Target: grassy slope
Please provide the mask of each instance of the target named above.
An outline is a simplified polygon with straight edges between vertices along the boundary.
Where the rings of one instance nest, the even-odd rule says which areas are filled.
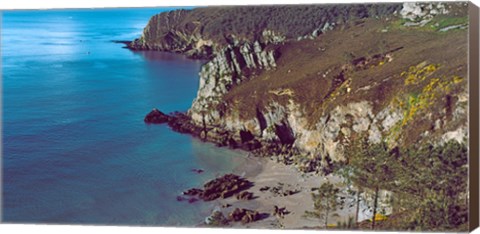
[[[395,98],[404,98],[409,95],[421,93],[423,88],[435,77],[445,80],[449,80],[454,76],[466,78],[467,72],[467,30],[454,30],[443,32],[421,28],[409,28],[398,26],[398,20],[369,19],[362,21],[358,21],[343,29],[338,29],[327,33],[314,40],[308,40],[287,43],[279,48],[281,55],[276,70],[264,72],[241,85],[236,87],[226,95],[225,99],[232,108],[240,112],[242,118],[251,118],[255,116],[255,107],[261,107],[273,100],[285,104],[291,99],[301,104],[309,119],[313,123],[326,112],[338,105],[364,100],[372,102],[376,111],[392,103]],[[400,47],[404,48],[390,54],[394,57],[392,61],[363,70],[348,72],[346,76],[350,83],[351,93],[344,91],[347,86],[337,88],[339,96],[325,98],[330,90],[335,76],[341,72],[341,68],[355,58],[366,57],[385,52]],[[406,85],[401,73],[423,62],[430,64],[439,64],[438,69],[423,81],[414,85]],[[448,93],[453,96],[467,86],[465,78],[451,89]],[[435,105],[431,106],[431,110],[440,110],[444,104],[443,97],[438,97],[435,101]],[[412,130],[418,133],[431,125],[426,122],[424,127],[415,126]],[[288,90],[282,95],[271,91]],[[330,71],[324,78],[323,75],[326,71]],[[381,31],[388,28],[387,32]]]

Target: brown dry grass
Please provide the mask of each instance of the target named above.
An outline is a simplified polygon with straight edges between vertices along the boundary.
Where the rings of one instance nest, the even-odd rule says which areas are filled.
[[[374,104],[375,111],[390,104],[394,97],[405,94],[420,92],[429,79],[414,86],[406,86],[400,74],[410,67],[425,61],[429,64],[440,64],[439,68],[432,77],[451,77],[455,75],[466,78],[467,70],[467,30],[454,30],[443,33],[432,31],[409,29],[393,27],[395,20],[369,19],[353,23],[348,27],[331,31],[313,40],[306,40],[287,43],[278,47],[281,56],[277,62],[278,69],[264,72],[234,88],[225,96],[225,100],[235,111],[239,111],[242,118],[254,118],[258,106],[261,110],[268,103],[274,101],[285,104],[291,99],[302,106],[307,116],[312,123],[317,121],[319,117],[336,106],[356,101],[367,100]],[[331,87],[335,76],[341,72],[342,66],[349,63],[352,59],[371,56],[401,47],[402,49],[392,53],[393,60],[380,66],[374,66],[364,70],[354,71],[346,73],[346,78],[351,80],[350,84],[351,92],[336,90],[341,94],[333,98],[325,98]],[[274,95],[273,90],[290,89],[294,95]],[[466,88],[466,79],[457,86]],[[330,71],[324,78],[323,75],[326,71]],[[387,32],[381,31],[389,27]],[[455,92],[462,91],[457,88]]]

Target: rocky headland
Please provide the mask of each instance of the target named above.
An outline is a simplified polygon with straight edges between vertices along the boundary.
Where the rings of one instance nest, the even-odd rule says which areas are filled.
[[[303,10],[304,6],[264,7],[218,7],[166,12],[152,17],[141,38],[134,40],[128,47],[138,50],[157,50],[182,53],[192,56],[210,59],[201,67],[199,91],[188,113],[173,113],[166,122],[176,131],[189,133],[219,145],[248,150],[257,155],[278,155],[284,163],[295,163],[301,171],[314,171],[329,167],[335,162],[346,161],[343,155],[344,145],[365,134],[372,144],[386,138],[392,146],[436,138],[440,142],[456,139],[461,142],[466,135],[466,60],[452,59],[454,63],[445,61],[445,55],[461,56],[466,50],[466,34],[457,30],[443,36],[439,36],[442,30],[453,27],[435,22],[436,17],[457,16],[467,9],[461,4],[376,4],[372,5],[316,6],[302,14],[294,13]],[[248,11],[265,15],[272,14],[297,16],[293,18],[265,21],[265,17],[252,17],[252,24],[258,25],[253,31],[247,30],[247,26],[240,27],[232,18],[235,12],[244,14]],[[414,105],[405,105],[412,97],[411,90],[427,99]],[[290,23],[310,18],[310,24],[299,25]],[[436,83],[434,78],[441,78],[444,84]],[[452,26],[466,26],[459,21]],[[451,48],[451,42],[459,46]],[[417,54],[419,47],[424,52]],[[317,11],[325,14],[313,15]],[[222,33],[214,34],[220,28]],[[433,90],[426,90],[430,85]],[[408,79],[419,79],[412,82]],[[351,48],[355,44],[362,45]]]
[[[277,161],[303,172],[319,172],[326,175],[350,161],[346,153],[349,146],[365,138],[370,145],[386,141],[390,149],[429,142],[441,145],[452,140],[464,144],[467,140],[467,112],[468,108],[467,73],[467,5],[463,3],[397,3],[391,4],[335,5],[259,7],[213,7],[171,11],[153,16],[141,36],[127,46],[134,50],[158,50],[185,54],[193,58],[207,59],[199,74],[199,89],[196,97],[187,113],[176,112],[167,115],[156,109],[146,116],[145,123],[166,123],[175,131],[191,134],[220,146],[244,149],[257,156],[272,156]],[[251,184],[256,191],[240,195],[245,185],[226,185],[218,178],[211,183],[221,183],[222,191],[208,192],[210,188],[187,190],[186,194],[208,201],[218,198],[233,199],[233,194],[250,201],[256,194],[271,191],[275,184],[264,184],[259,188]],[[271,217],[289,216],[287,211],[304,202],[311,194],[303,188],[291,188],[289,197],[303,197],[284,209],[279,203],[271,213]],[[257,220],[260,214],[237,206],[227,218],[217,212],[211,215],[227,222],[242,220],[246,223]],[[300,210],[293,210],[294,218],[281,219],[281,226],[294,227],[301,217]],[[261,196],[258,200],[274,209],[270,200]],[[236,176],[232,181],[244,181]],[[336,176],[333,181],[341,181]]]

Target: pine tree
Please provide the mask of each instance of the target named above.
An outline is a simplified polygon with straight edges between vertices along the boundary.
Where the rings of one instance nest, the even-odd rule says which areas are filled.
[[[349,165],[352,169],[351,180],[359,187],[373,189],[373,213],[371,229],[374,229],[376,221],[375,218],[377,211],[379,194],[379,190],[387,187],[391,184],[395,177],[392,163],[393,159],[391,155],[386,142],[382,141],[376,144],[369,144],[366,138],[363,140],[356,144],[355,143],[349,151],[348,149],[349,155],[348,154]]]
[[[453,140],[442,145],[435,146],[431,145],[417,148],[412,146],[401,153],[400,163],[403,167],[398,167],[396,186],[391,188],[398,193],[403,193],[403,204],[407,209],[416,210],[411,216],[410,221],[416,229],[428,230],[437,229],[452,229],[467,221],[467,204],[468,152],[467,147]]]
[[[335,173],[343,179],[343,183],[347,188],[347,197],[350,199],[346,199],[347,203],[346,205],[350,208],[355,206],[355,215],[353,218],[354,224],[357,224],[359,220],[360,206],[360,204],[362,200],[361,194],[363,193],[363,189],[362,188],[358,186],[355,188],[351,179],[352,175],[352,167],[349,165],[342,165],[344,166],[335,172]]]
[[[312,198],[314,202],[314,211],[306,211],[306,215],[324,220],[325,227],[327,227],[328,221],[328,217],[338,208],[344,204],[339,200],[339,189],[334,187],[334,185],[329,182],[326,182],[319,187],[315,189],[318,193],[312,193]]]

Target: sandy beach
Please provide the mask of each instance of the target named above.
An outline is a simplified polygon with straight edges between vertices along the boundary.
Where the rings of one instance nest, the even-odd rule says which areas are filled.
[[[235,169],[234,173],[243,176],[254,183],[254,186],[247,190],[254,194],[254,199],[250,200],[241,201],[234,197],[230,197],[226,199],[219,199],[215,201],[217,204],[215,209],[219,210],[226,215],[236,208],[242,208],[255,210],[266,216],[264,219],[247,224],[235,223],[230,224],[234,227],[243,228],[283,228],[287,229],[310,228],[324,228],[323,221],[318,219],[305,217],[304,215],[306,210],[313,211],[312,189],[328,181],[336,185],[344,192],[341,177],[332,174],[325,176],[317,175],[313,173],[304,174],[300,172],[292,165],[286,165],[277,162],[270,158],[262,158],[250,157],[245,164]],[[333,225],[340,221],[347,220],[349,216],[355,217],[355,207],[348,208],[348,204],[344,209],[335,211],[329,217],[328,221],[329,225]],[[283,207],[289,212],[283,217],[273,216],[274,206]],[[281,193],[289,190],[297,192],[291,195],[283,196]],[[266,187],[272,188],[277,187],[280,193],[275,193],[270,190],[265,190]]]

